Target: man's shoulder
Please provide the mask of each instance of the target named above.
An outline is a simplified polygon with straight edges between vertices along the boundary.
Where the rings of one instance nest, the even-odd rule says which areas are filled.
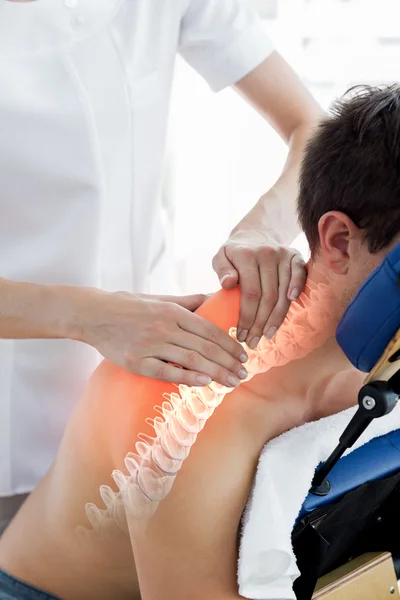
[[[352,367],[338,372],[325,377],[321,382],[319,395],[313,403],[313,420],[333,415],[349,408],[357,404],[359,390],[362,386],[365,379],[365,374]]]

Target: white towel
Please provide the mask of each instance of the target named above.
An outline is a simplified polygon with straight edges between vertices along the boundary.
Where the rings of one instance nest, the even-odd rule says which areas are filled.
[[[291,600],[296,598],[291,586],[299,574],[291,542],[291,533],[302,505],[308,493],[316,467],[328,457],[337,444],[340,436],[356,410],[356,407],[313,423],[309,423],[288,432],[269,442],[264,448],[260,457],[252,492],[244,516],[244,522],[240,545],[238,570],[239,595],[252,600]],[[390,414],[374,420],[351,449],[347,453],[362,445],[371,439],[385,434],[400,427],[400,404]]]

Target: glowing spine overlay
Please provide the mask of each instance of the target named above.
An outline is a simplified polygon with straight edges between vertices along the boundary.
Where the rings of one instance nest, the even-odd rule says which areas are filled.
[[[100,493],[106,508],[101,510],[94,504],[86,504],[86,513],[93,528],[99,534],[105,531],[111,519],[116,522],[120,530],[135,538],[144,531],[148,522],[171,489],[176,476],[201,430],[225,396],[234,389],[213,383],[203,388],[192,388],[180,384],[176,393],[165,394],[162,404],[153,408],[160,415],[145,421],[154,428],[155,437],[139,434],[135,453],[128,453],[124,460],[128,475],[116,469],[112,474],[119,491],[115,492],[108,486],[101,486]],[[247,381],[256,374],[264,372],[273,367],[282,366],[290,361],[302,358],[318,347],[333,334],[331,307],[333,297],[332,290],[327,283],[313,283],[309,278],[304,291],[297,302],[293,303],[282,326],[271,341],[263,338],[255,350],[246,349],[249,359],[245,366],[248,372]],[[231,329],[230,334],[235,337],[236,330]]]

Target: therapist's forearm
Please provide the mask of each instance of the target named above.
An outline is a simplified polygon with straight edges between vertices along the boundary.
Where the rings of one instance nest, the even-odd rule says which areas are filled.
[[[237,226],[241,227],[245,223],[247,227],[261,230],[272,235],[277,242],[283,245],[290,244],[301,231],[297,221],[296,204],[299,172],[305,144],[314,128],[309,124],[301,124],[294,130],[289,143],[289,152],[285,166],[279,178],[272,188],[262,197]]]
[[[40,339],[51,338],[56,339],[76,337],[75,310],[80,297],[85,293],[83,288],[78,288],[67,286],[54,286],[12,281],[0,277],[0,339]]]
[[[289,152],[283,171],[276,183],[260,200],[238,226],[259,229],[272,236],[283,245],[290,243],[299,232],[296,213],[297,188],[301,162],[307,140],[320,119],[324,114],[321,108],[286,61],[275,51],[271,56],[239,82],[236,85],[236,89],[274,128],[284,141],[288,144]],[[268,161],[266,157],[266,169],[268,169]]]

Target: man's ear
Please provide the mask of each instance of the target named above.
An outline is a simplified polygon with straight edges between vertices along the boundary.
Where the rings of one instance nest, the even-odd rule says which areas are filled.
[[[361,231],[348,216],[341,212],[337,211],[331,211],[321,216],[318,226],[321,252],[328,267],[334,272],[342,276],[347,273],[352,255],[361,242],[362,238]]]

